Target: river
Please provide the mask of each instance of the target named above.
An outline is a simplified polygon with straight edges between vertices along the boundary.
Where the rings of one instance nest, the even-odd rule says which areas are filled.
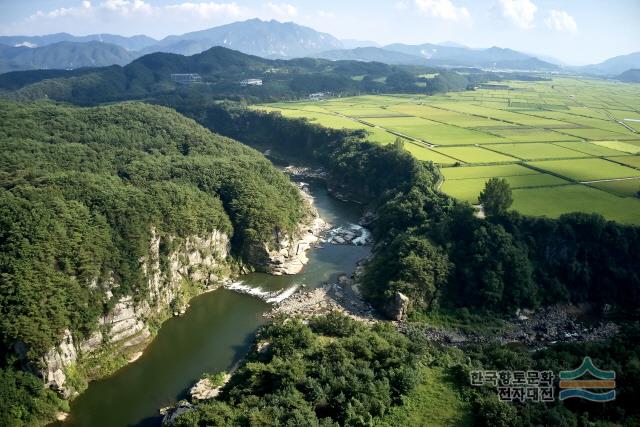
[[[173,404],[186,397],[189,389],[205,372],[227,371],[240,361],[250,348],[255,332],[265,321],[263,314],[271,308],[269,304],[255,297],[224,289],[219,289],[194,298],[184,316],[168,319],[140,358],[107,378],[91,382],[87,390],[71,402],[71,413],[64,426],[118,427],[123,426],[156,426],[160,424],[159,408]],[[336,279],[339,273],[352,273],[358,260],[367,256],[370,248],[327,244],[309,252],[309,262],[300,274],[289,276],[273,276],[256,272],[240,278],[244,284],[270,291],[288,289],[295,285],[314,287]],[[334,227],[357,222],[361,213],[356,205],[341,202],[330,196],[324,184],[314,183],[309,187],[320,215]]]

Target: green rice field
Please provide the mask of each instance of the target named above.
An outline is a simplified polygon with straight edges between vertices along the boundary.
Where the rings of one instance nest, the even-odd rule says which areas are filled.
[[[405,140],[405,149],[419,160],[432,162],[440,166],[444,179],[441,190],[459,199],[474,203],[487,180],[492,177],[504,177],[512,186],[515,201],[512,208],[525,214],[555,217],[564,213],[578,211],[599,213],[610,219],[626,223],[640,224],[640,140],[640,124],[624,119],[640,119],[640,85],[626,84],[593,79],[554,77],[551,81],[515,82],[500,82],[509,85],[510,90],[480,89],[429,96],[417,94],[370,95],[313,101],[301,101],[252,106],[253,108],[279,112],[287,117],[304,118],[326,127],[366,130],[370,141],[385,145],[400,137]]]

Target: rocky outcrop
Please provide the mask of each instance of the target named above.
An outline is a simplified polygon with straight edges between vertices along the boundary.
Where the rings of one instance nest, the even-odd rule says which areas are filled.
[[[319,239],[321,235],[329,226],[319,215],[313,204],[313,197],[309,194],[308,183],[298,183],[302,197],[310,213],[308,218],[292,233],[287,234],[275,229],[272,242],[255,245],[249,248],[247,252],[248,261],[259,271],[277,275],[286,275],[299,273],[308,261],[306,253]]]
[[[191,388],[189,393],[192,401],[204,400],[208,400],[213,399],[218,396],[223,386],[228,382],[231,377],[232,376],[226,373],[219,384],[214,384],[214,382],[211,378],[207,377],[201,379]]]
[[[358,284],[346,275],[340,275],[337,283],[329,284],[303,292],[298,293],[289,298],[282,301],[264,316],[270,318],[283,314],[289,317],[296,316],[307,318],[323,315],[332,312],[339,312],[356,320],[369,323],[377,321],[378,317],[373,307],[363,299]]]
[[[52,349],[45,355],[44,359],[46,366],[46,370],[43,375],[46,385],[59,392],[68,398],[72,390],[66,390],[65,385],[66,379],[65,368],[74,363],[77,359],[78,353],[75,346],[71,332],[67,328],[64,332],[63,338],[57,349]]]
[[[405,319],[409,310],[410,300],[407,296],[399,292],[396,292],[395,297],[384,305],[382,309],[384,314],[390,318],[391,320],[400,321]]]
[[[194,406],[189,402],[185,400],[181,400],[175,407],[170,407],[164,408],[160,410],[160,414],[163,415],[162,424],[163,426],[172,424],[178,417],[184,414],[193,410]]]
[[[540,349],[556,343],[569,343],[599,341],[613,337],[618,333],[619,327],[614,322],[601,319],[596,323],[586,324],[578,318],[584,313],[573,306],[556,305],[543,308],[536,311],[524,310],[517,310],[515,318],[503,322],[502,332],[497,332],[492,328],[486,332],[467,332],[438,328],[421,323],[397,322],[398,330],[408,335],[421,335],[430,341],[449,346],[459,346],[471,343],[481,343],[498,342],[503,345],[511,343],[523,344],[532,349]]]
[[[70,331],[66,330],[59,345],[51,350],[43,357],[41,374],[48,386],[58,391],[65,397],[70,397],[74,392],[67,384],[66,369],[77,363],[80,357],[90,357],[106,345],[115,346],[116,351],[120,352],[138,348],[148,342],[152,334],[147,323],[151,318],[162,318],[165,313],[171,313],[176,305],[185,305],[191,295],[185,295],[184,282],[199,283],[194,288],[201,291],[215,287],[228,276],[227,258],[229,251],[229,236],[219,231],[214,231],[205,235],[189,236],[178,241],[176,236],[160,236],[152,227],[148,253],[140,262],[143,273],[147,281],[148,297],[139,301],[130,296],[119,297],[112,309],[98,320],[99,326],[91,336],[79,341],[74,339]],[[90,287],[105,289],[104,301],[111,300],[117,292],[119,284],[112,276],[106,283],[99,284],[95,280]],[[176,248],[167,254],[161,253],[161,246]]]

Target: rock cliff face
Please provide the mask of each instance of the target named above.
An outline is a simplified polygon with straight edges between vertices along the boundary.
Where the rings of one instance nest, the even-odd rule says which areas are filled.
[[[42,360],[42,375],[49,387],[57,390],[67,398],[76,392],[68,386],[65,371],[82,357],[90,357],[106,345],[113,345],[119,352],[144,344],[152,335],[147,322],[153,318],[160,318],[175,311],[180,311],[191,295],[185,295],[185,283],[200,283],[199,290],[211,289],[227,277],[229,270],[227,260],[229,249],[229,237],[224,233],[217,231],[202,236],[190,236],[182,240],[174,236],[161,237],[152,228],[148,255],[139,261],[145,277],[149,296],[138,303],[130,296],[118,298],[110,312],[99,319],[99,329],[88,338],[79,341],[75,340],[70,331],[65,331],[63,338],[59,345],[48,352]],[[115,279],[111,279],[103,286],[108,289],[105,296],[106,300],[114,298],[112,291],[119,286]],[[163,254],[160,246],[175,247],[173,251]]]
[[[83,358],[91,357],[108,345],[113,353],[132,351],[149,341],[152,334],[149,328],[149,319],[162,319],[172,314],[182,314],[190,298],[203,291],[213,289],[230,277],[229,261],[230,239],[225,233],[217,231],[204,235],[196,235],[183,238],[175,236],[159,236],[156,230],[152,227],[147,256],[139,260],[146,282],[147,296],[139,300],[130,296],[120,297],[109,312],[98,320],[99,327],[90,337],[80,340],[75,339],[70,331],[66,330],[60,344],[48,352],[41,361],[41,374],[48,386],[58,391],[67,398],[77,392],[68,385],[66,370]],[[313,205],[313,200],[305,185],[301,183],[300,190],[311,216],[289,236],[274,230],[275,248],[265,243],[251,248],[248,256],[250,265],[257,270],[277,275],[298,273],[308,261],[306,251],[318,240],[320,235],[328,226],[319,216]],[[106,289],[105,300],[111,300],[117,292],[118,282],[113,277],[101,286],[96,281],[90,286]]]
[[[309,194],[307,184],[299,182],[300,192],[310,213],[308,219],[303,223],[290,235],[275,230],[272,245],[266,244],[255,245],[249,249],[248,257],[251,263],[257,270],[275,275],[294,274],[299,273],[308,261],[306,253],[318,240],[320,236],[329,226],[319,215],[313,204],[313,197]]]

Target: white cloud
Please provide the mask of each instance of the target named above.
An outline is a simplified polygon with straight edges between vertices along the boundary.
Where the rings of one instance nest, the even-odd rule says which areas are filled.
[[[159,36],[180,33],[227,23],[236,20],[254,17],[257,13],[232,2],[192,2],[188,1],[156,6],[149,0],[110,0],[94,1],[84,0],[78,2],[77,6],[66,7],[45,11],[40,10],[23,20],[0,28],[0,32],[7,34],[44,34],[63,31],[79,34],[104,32],[124,34],[144,34]],[[284,5],[281,11],[291,14],[292,10]],[[275,16],[273,10],[270,16]]]
[[[471,18],[468,10],[466,7],[460,7],[456,6],[449,0],[415,0],[415,5],[421,13],[427,16],[454,21],[467,20]]]
[[[549,28],[553,29],[557,31],[565,31],[573,33],[577,33],[577,25],[575,19],[565,11],[555,10],[551,10],[548,16],[545,20],[545,25]]]
[[[291,18],[297,16],[298,12],[297,8],[291,4],[285,3],[273,3],[269,2],[267,5],[269,9],[279,17],[284,19]]]
[[[499,0],[498,7],[501,16],[511,22],[518,27],[525,29],[530,29],[534,27],[534,23],[535,14],[537,10],[537,6],[529,0]]]
[[[333,12],[321,10],[318,10],[317,13],[318,17],[319,17],[322,19],[328,19],[335,18],[335,14]]]
[[[187,2],[184,3],[169,5],[165,7],[166,10],[173,13],[184,14],[190,14],[202,19],[211,19],[221,15],[232,16],[241,16],[241,8],[235,3],[217,3],[213,2],[203,3],[195,3]]]

